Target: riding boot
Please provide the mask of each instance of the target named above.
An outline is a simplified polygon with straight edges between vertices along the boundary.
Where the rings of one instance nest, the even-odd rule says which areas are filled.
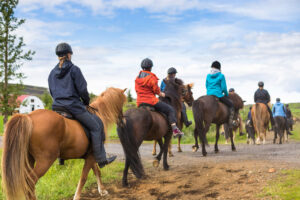
[[[229,128],[231,128],[232,130],[233,124],[234,112],[234,108],[233,107],[229,109],[229,119],[228,124]]]
[[[289,125],[286,117],[284,118],[285,120],[286,130],[288,135],[293,135],[289,130]]]
[[[182,103],[182,107],[181,116],[186,127],[189,127],[192,123],[192,121],[189,121],[187,115],[186,111],[186,107],[184,103]]]
[[[267,107],[267,109],[270,115],[271,127],[272,130],[276,130],[274,129],[275,125],[275,122],[273,116],[273,114],[269,106],[267,105],[269,104],[265,104]]]

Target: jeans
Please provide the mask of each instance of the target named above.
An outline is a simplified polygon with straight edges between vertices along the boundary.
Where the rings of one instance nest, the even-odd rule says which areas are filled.
[[[234,106],[232,102],[229,98],[229,97],[224,96],[224,97],[219,98],[220,101],[226,105],[229,109],[233,108],[233,106]]]
[[[186,107],[183,101],[182,104],[182,108],[181,115],[184,123],[187,124],[188,124],[188,119],[186,111]]]
[[[159,113],[160,112],[164,113],[167,117],[170,124],[177,123],[176,115],[175,111],[172,106],[171,106],[168,104],[164,102],[159,101],[158,103],[154,105],[155,111],[156,109]]]
[[[104,126],[101,119],[96,115],[87,111],[80,114],[75,114],[74,117],[82,124],[87,128],[89,129],[91,136],[92,149],[96,162],[101,162],[106,161],[106,153],[104,147],[105,134],[104,133]]]

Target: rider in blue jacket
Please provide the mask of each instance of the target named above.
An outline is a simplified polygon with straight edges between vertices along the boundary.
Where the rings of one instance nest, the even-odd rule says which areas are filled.
[[[89,94],[87,88],[87,83],[79,67],[75,66],[71,61],[71,57],[73,53],[70,45],[66,43],[59,43],[56,48],[56,54],[59,58],[59,62],[54,68],[51,72],[48,78],[48,81],[50,93],[53,99],[53,103],[52,107],[54,111],[55,110],[63,108],[69,111],[74,117],[77,120],[86,127],[88,128],[91,134],[91,140],[94,157],[96,161],[101,168],[115,160],[116,156],[106,158],[106,153],[104,147],[104,137],[105,137],[103,124],[101,120],[98,116],[87,111],[86,106],[88,106],[90,101]]]
[[[278,98],[277,97],[276,102],[273,106],[272,112],[274,117],[275,117],[279,116],[284,117],[285,120],[286,130],[289,135],[292,135],[292,133],[290,133],[288,124],[286,114],[286,110],[284,104],[283,105],[280,101],[280,98]]]
[[[167,72],[168,74],[166,78],[162,80],[160,88],[160,89],[163,93],[165,91],[166,83],[165,85],[165,80],[168,80],[176,77],[177,71],[174,67],[170,67],[172,68],[169,68]],[[189,121],[188,118],[186,111],[186,107],[183,101],[182,104],[182,108],[181,115],[183,119],[183,121],[186,127],[189,127],[192,123],[192,121]]]
[[[206,83],[207,95],[211,95],[215,96],[223,103],[229,108],[229,127],[232,127],[233,120],[234,114],[234,106],[231,100],[229,99],[225,77],[221,72],[221,65],[218,61],[214,61],[211,66],[211,72],[207,75],[206,79]]]

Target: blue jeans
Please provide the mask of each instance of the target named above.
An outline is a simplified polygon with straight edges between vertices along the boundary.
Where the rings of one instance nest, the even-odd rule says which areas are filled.
[[[74,117],[82,124],[87,128],[89,129],[91,136],[92,149],[96,162],[101,162],[106,161],[106,154],[104,146],[105,135],[104,130],[104,126],[101,119],[96,115],[87,111],[80,114],[74,114]]]

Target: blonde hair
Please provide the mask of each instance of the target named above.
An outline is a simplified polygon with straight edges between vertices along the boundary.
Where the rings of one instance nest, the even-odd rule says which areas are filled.
[[[67,59],[67,55],[60,57],[58,57],[59,61],[59,67],[61,68],[63,64]]]

